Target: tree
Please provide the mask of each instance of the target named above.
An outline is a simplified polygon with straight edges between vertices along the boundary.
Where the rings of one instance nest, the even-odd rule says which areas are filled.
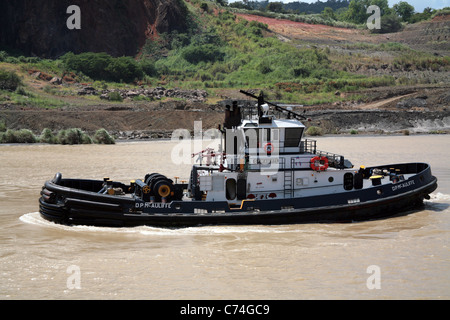
[[[336,17],[334,12],[332,8],[330,7],[325,7],[322,13],[322,16],[326,18],[333,19],[331,20],[336,20]]]
[[[360,24],[365,23],[367,19],[366,6],[366,2],[368,1],[360,0],[351,0],[347,11],[345,17],[346,20],[352,22]]]
[[[371,32],[376,33],[390,33],[399,31],[402,29],[402,25],[399,17],[394,14],[391,14],[387,15],[381,16],[381,29],[375,29],[371,30]]]
[[[285,10],[283,8],[283,3],[281,2],[270,2],[267,7],[268,12],[269,11],[281,13]]]
[[[380,9],[381,16],[386,16],[391,14],[392,12],[392,11],[389,7],[388,0],[369,0],[365,2],[367,3],[366,8],[371,5],[375,5],[379,7]]]
[[[109,73],[108,75],[108,79],[116,82],[123,81],[129,83],[136,79],[142,78],[142,70],[138,64],[133,58],[129,57],[119,57],[111,60],[111,61],[105,70]]]
[[[226,6],[228,5],[228,1],[226,0],[216,0],[216,3],[220,4],[218,5]]]
[[[379,7],[381,16],[386,16],[391,15],[392,11],[389,7],[388,0],[351,0],[347,11],[343,16],[344,20],[355,23],[361,24],[366,23],[370,15],[367,12],[367,8],[372,5],[375,5]]]
[[[403,21],[407,22],[409,22],[415,11],[415,10],[413,6],[404,1],[400,1],[399,3],[394,5],[393,8],[393,9],[397,15],[401,17]]]

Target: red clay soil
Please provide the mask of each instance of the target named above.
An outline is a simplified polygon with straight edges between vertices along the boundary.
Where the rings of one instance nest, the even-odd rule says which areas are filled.
[[[356,41],[360,37],[364,37],[360,30],[347,28],[336,27],[319,24],[310,24],[301,22],[297,22],[283,19],[277,19],[245,14],[236,14],[240,17],[249,21],[257,21],[268,25],[270,30],[288,37],[301,39],[302,38],[313,39],[317,40],[321,38],[324,40],[349,40]]]

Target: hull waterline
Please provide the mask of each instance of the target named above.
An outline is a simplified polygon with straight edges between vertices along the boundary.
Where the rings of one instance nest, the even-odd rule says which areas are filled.
[[[343,193],[301,198],[251,201],[245,200],[241,203],[241,207],[224,210],[215,210],[225,208],[227,204],[219,202],[189,201],[185,202],[157,203],[150,205],[146,211],[136,212],[137,203],[133,198],[119,198],[114,196],[100,195],[90,192],[60,186],[50,181],[45,182],[45,190],[53,197],[64,197],[64,202],[59,204],[52,204],[45,201],[44,197],[39,198],[41,216],[47,220],[66,225],[88,225],[118,227],[150,226],[161,227],[181,227],[215,225],[270,225],[312,223],[336,223],[362,221],[384,218],[422,208],[423,202],[437,187],[437,179],[430,174],[426,182],[424,178],[429,168],[417,175],[417,179],[410,179],[412,188],[397,193],[394,185],[388,185],[378,188]],[[346,199],[360,199],[357,203],[350,203]],[[379,194],[381,189],[382,196],[375,197],[374,193]],[[365,202],[361,199],[370,199]]]

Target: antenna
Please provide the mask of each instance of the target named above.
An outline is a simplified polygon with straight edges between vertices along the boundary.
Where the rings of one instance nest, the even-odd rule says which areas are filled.
[[[297,119],[307,120],[309,119],[300,114],[286,108],[280,106],[271,102],[265,100],[263,92],[261,91],[259,96],[257,96],[251,93],[247,92],[243,90],[240,90],[240,92],[246,95],[255,99],[257,99],[258,103],[258,116],[261,117],[263,112],[262,107],[265,104],[273,106],[277,111],[283,111],[288,113],[289,117],[293,117]]]

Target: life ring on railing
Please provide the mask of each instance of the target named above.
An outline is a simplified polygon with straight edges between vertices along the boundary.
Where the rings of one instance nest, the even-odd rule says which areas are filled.
[[[315,157],[313,157],[310,161],[310,166],[312,170],[317,171],[325,171],[329,166],[328,158],[324,156],[321,157],[317,156]]]
[[[267,143],[264,147],[265,152],[269,155],[272,153],[273,149],[273,144],[271,143]]]

